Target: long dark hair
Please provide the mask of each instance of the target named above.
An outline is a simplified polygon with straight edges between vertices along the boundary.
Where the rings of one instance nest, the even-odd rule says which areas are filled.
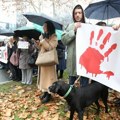
[[[50,21],[46,21],[44,24],[46,23],[47,25],[47,29],[48,33],[46,34],[45,32],[43,36],[45,39],[45,37],[49,38],[52,34],[55,34],[55,28],[54,24]]]
[[[85,19],[84,12],[82,6],[78,4],[78,5],[75,6],[73,10],[72,17],[73,15],[73,21],[76,22],[75,18],[74,17],[74,13],[76,9],[81,9],[82,11],[82,18],[80,22],[85,23]]]

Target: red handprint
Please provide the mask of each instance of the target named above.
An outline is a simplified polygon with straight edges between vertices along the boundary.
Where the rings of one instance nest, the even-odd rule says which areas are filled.
[[[100,68],[101,63],[102,63],[107,56],[108,59],[109,54],[111,54],[113,50],[115,50],[117,46],[117,44],[112,44],[110,48],[103,54],[99,51],[102,51],[104,48],[108,40],[108,43],[111,36],[111,33],[110,32],[108,33],[107,34],[103,40],[102,44],[99,45],[99,48],[101,49],[97,50],[96,48],[91,47],[93,43],[92,44],[94,36],[94,31],[92,31],[90,35],[90,45],[80,57],[79,62],[83,67],[84,65],[85,70],[86,68],[87,73],[92,73],[93,76],[93,73],[96,77],[97,74],[106,74],[109,80],[110,76],[114,76],[114,73],[111,71],[102,71]],[[96,44],[94,45],[98,46],[98,43],[97,43],[100,39],[100,38],[102,35],[103,34],[103,30],[101,29],[100,28],[99,33],[97,37]]]

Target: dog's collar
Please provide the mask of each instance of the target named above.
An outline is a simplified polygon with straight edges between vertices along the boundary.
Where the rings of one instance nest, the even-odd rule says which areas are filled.
[[[63,97],[66,98],[69,94],[71,91],[73,87],[73,85],[70,85],[70,87],[66,93]]]

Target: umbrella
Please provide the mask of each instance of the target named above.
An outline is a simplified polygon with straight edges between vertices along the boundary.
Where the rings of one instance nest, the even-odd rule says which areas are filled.
[[[55,19],[54,21],[54,19],[49,17],[49,16],[42,14],[37,14],[29,13],[25,13],[27,14],[23,14],[29,21],[39,25],[43,26],[44,22],[48,20],[51,20],[53,23],[56,29],[61,30],[62,30],[62,24],[58,22],[57,23]]]
[[[40,38],[38,37],[42,34],[41,33],[45,32],[43,31],[43,27],[34,23],[33,23],[29,26],[25,26],[21,27],[14,31],[16,36],[22,37],[25,36],[29,37],[30,39],[33,38],[37,40]],[[63,31],[61,30],[56,29],[56,33],[58,40],[61,40],[61,38]]]
[[[14,32],[11,30],[6,29],[2,29],[1,31],[0,29],[0,35],[5,36],[9,36],[7,37],[12,36],[14,35]]]
[[[0,35],[5,36],[13,36],[14,34],[14,32],[3,32],[1,33],[0,34]]]
[[[37,39],[35,40],[39,39],[39,35],[40,36],[42,31],[42,27],[34,24],[30,25],[32,26],[24,26],[19,28],[14,31],[15,35],[19,37],[27,36],[28,37],[31,39],[32,38]]]
[[[120,0],[104,0],[104,1],[93,3],[88,6],[85,10],[85,16],[88,18],[93,19],[104,20],[108,19],[106,20],[113,18],[120,17]]]

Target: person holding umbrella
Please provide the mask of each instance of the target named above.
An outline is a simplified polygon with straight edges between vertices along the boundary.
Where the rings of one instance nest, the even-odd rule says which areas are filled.
[[[81,27],[81,23],[85,23],[85,20],[84,13],[83,9],[81,5],[76,5],[73,10],[73,20],[74,22],[70,24],[69,25],[64,33],[63,33],[62,37],[61,41],[62,39],[63,44],[67,46],[68,53],[67,58],[67,69],[69,76],[69,84],[72,85],[73,85],[76,79],[77,79],[76,66],[76,45],[75,40],[77,28]],[[80,81],[80,86],[83,87],[87,85],[89,81],[89,78],[88,78],[81,76]]]
[[[38,65],[38,83],[37,81],[38,89],[40,89],[43,93],[42,97],[41,95],[40,98],[42,103],[46,103],[50,101],[51,99],[51,94],[48,93],[48,88],[51,84],[52,85],[53,82],[57,81],[56,65],[48,65],[42,66]],[[46,21],[43,25],[44,34],[41,35],[39,39],[41,40],[38,42],[37,42],[40,54],[43,53],[44,53],[53,49],[57,47],[58,43],[57,37],[55,33],[55,28],[52,22],[50,21]]]

